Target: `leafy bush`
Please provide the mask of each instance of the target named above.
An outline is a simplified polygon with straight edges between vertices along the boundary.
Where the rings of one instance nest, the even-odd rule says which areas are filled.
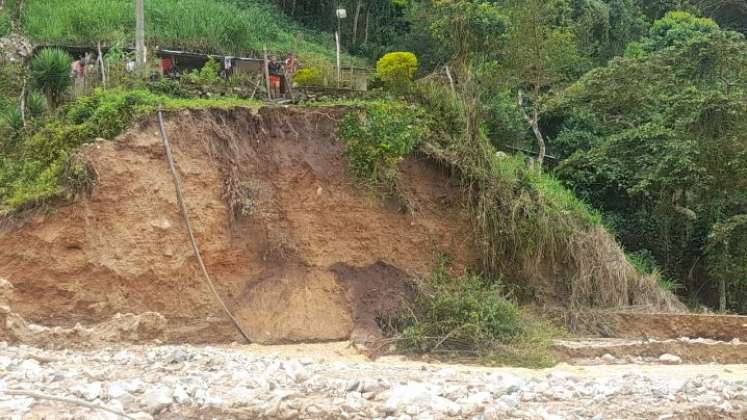
[[[428,132],[428,119],[426,114],[421,108],[397,102],[379,102],[368,106],[364,112],[347,114],[340,128],[340,135],[346,142],[346,153],[350,160],[352,172],[358,180],[386,191],[391,191],[396,183],[398,165],[401,160],[413,152],[420,141]]]
[[[220,64],[218,61],[211,57],[203,66],[200,70],[196,70],[192,72],[188,73],[183,76],[182,80],[190,83],[202,85],[214,85],[222,82],[220,75]]]
[[[300,86],[322,86],[324,83],[324,79],[321,70],[314,68],[307,68],[299,69],[293,78],[294,83]]]
[[[0,37],[8,35],[12,29],[10,12],[4,11],[0,11]]]
[[[305,69],[311,69],[314,71],[318,71],[321,82],[317,85],[324,86],[336,80],[336,68],[333,62],[324,55],[311,53],[304,53],[298,58],[302,68],[295,74],[294,81],[298,80],[299,73]]]
[[[520,310],[516,304],[509,300],[500,282],[488,281],[479,275],[452,276],[440,265],[434,271],[429,280],[421,283],[412,306],[402,313],[393,324],[400,334],[400,348],[406,351],[419,352],[455,352],[476,354],[494,362],[536,367],[551,366],[554,362],[548,351],[551,337],[559,334],[558,329],[548,324],[542,324]]]
[[[45,97],[41,93],[34,91],[29,94],[27,98],[27,107],[30,116],[35,118],[39,118],[43,116],[47,106],[47,102]]]
[[[38,89],[46,95],[51,105],[55,107],[59,105],[64,94],[67,88],[71,85],[72,81],[70,76],[72,59],[66,52],[60,49],[49,48],[45,48],[38,53],[31,62],[31,73],[34,85]]]
[[[382,80],[395,87],[400,87],[411,81],[417,71],[418,65],[417,58],[413,53],[407,52],[393,52],[385,55],[377,62],[376,67],[377,73]]]

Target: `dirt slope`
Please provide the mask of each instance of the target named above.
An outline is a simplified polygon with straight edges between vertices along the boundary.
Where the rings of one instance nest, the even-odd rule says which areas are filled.
[[[429,162],[413,158],[402,163],[402,201],[384,202],[352,184],[342,146],[333,133],[345,109],[264,108],[223,111],[181,111],[167,115],[167,124],[197,236],[208,267],[228,303],[254,341],[267,342],[338,339],[376,333],[375,315],[408,293],[407,278],[427,273],[440,253],[454,257],[457,269],[469,263],[474,253],[466,213],[460,207],[457,187],[449,176]],[[0,231],[0,274],[15,286],[13,310],[30,320],[52,325],[106,320],[118,312],[160,312],[176,327],[204,322],[211,326],[192,333],[192,342],[236,339],[201,280],[177,209],[174,191],[154,117],[149,118],[115,141],[98,141],[80,152],[93,164],[99,179],[91,194],[61,208]]]

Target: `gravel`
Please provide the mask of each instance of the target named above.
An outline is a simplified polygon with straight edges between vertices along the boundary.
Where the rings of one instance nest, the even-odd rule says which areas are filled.
[[[8,394],[6,390],[25,390],[106,407],[137,419],[223,418],[329,418],[352,419],[374,418],[409,419],[473,418],[494,419],[545,419],[690,418],[696,413],[710,413],[715,418],[727,417],[739,418],[747,412],[747,377],[736,375],[676,375],[674,369],[700,369],[692,366],[661,366],[672,371],[654,373],[638,368],[598,370],[592,376],[565,371],[562,367],[540,372],[510,369],[399,363],[377,363],[255,353],[245,347],[147,346],[120,345],[92,350],[46,350],[22,345],[14,347],[0,342],[0,419],[116,419],[114,414],[73,404]]]

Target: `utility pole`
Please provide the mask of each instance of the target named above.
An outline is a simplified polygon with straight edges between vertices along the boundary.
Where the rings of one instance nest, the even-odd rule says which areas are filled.
[[[144,9],[144,0],[136,0],[136,65],[145,73],[146,54],[145,49],[145,32]]]
[[[336,9],[337,24],[337,30],[335,34],[336,44],[336,50],[337,72],[337,88],[340,88],[341,80],[341,21],[347,17],[347,13],[346,9],[338,6]]]

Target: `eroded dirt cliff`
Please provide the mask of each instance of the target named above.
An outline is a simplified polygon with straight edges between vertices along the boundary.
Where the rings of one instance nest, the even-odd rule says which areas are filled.
[[[461,206],[458,185],[445,171],[426,159],[410,158],[402,163],[399,200],[383,200],[355,184],[350,177],[343,144],[334,136],[344,108],[263,108],[174,112],[167,115],[167,126],[195,231],[207,265],[221,293],[254,342],[278,342],[340,339],[377,334],[375,317],[408,294],[410,279],[428,273],[439,256],[448,253],[457,269],[468,266],[474,255],[468,216]],[[44,214],[37,214],[19,223],[7,224],[0,232],[0,275],[15,285],[12,309],[30,321],[51,325],[104,321],[117,313],[159,312],[169,321],[173,337],[194,341],[230,341],[238,338],[203,283],[178,211],[174,188],[154,118],[148,118],[114,141],[99,140],[80,151],[96,171],[97,181],[91,193]]]

